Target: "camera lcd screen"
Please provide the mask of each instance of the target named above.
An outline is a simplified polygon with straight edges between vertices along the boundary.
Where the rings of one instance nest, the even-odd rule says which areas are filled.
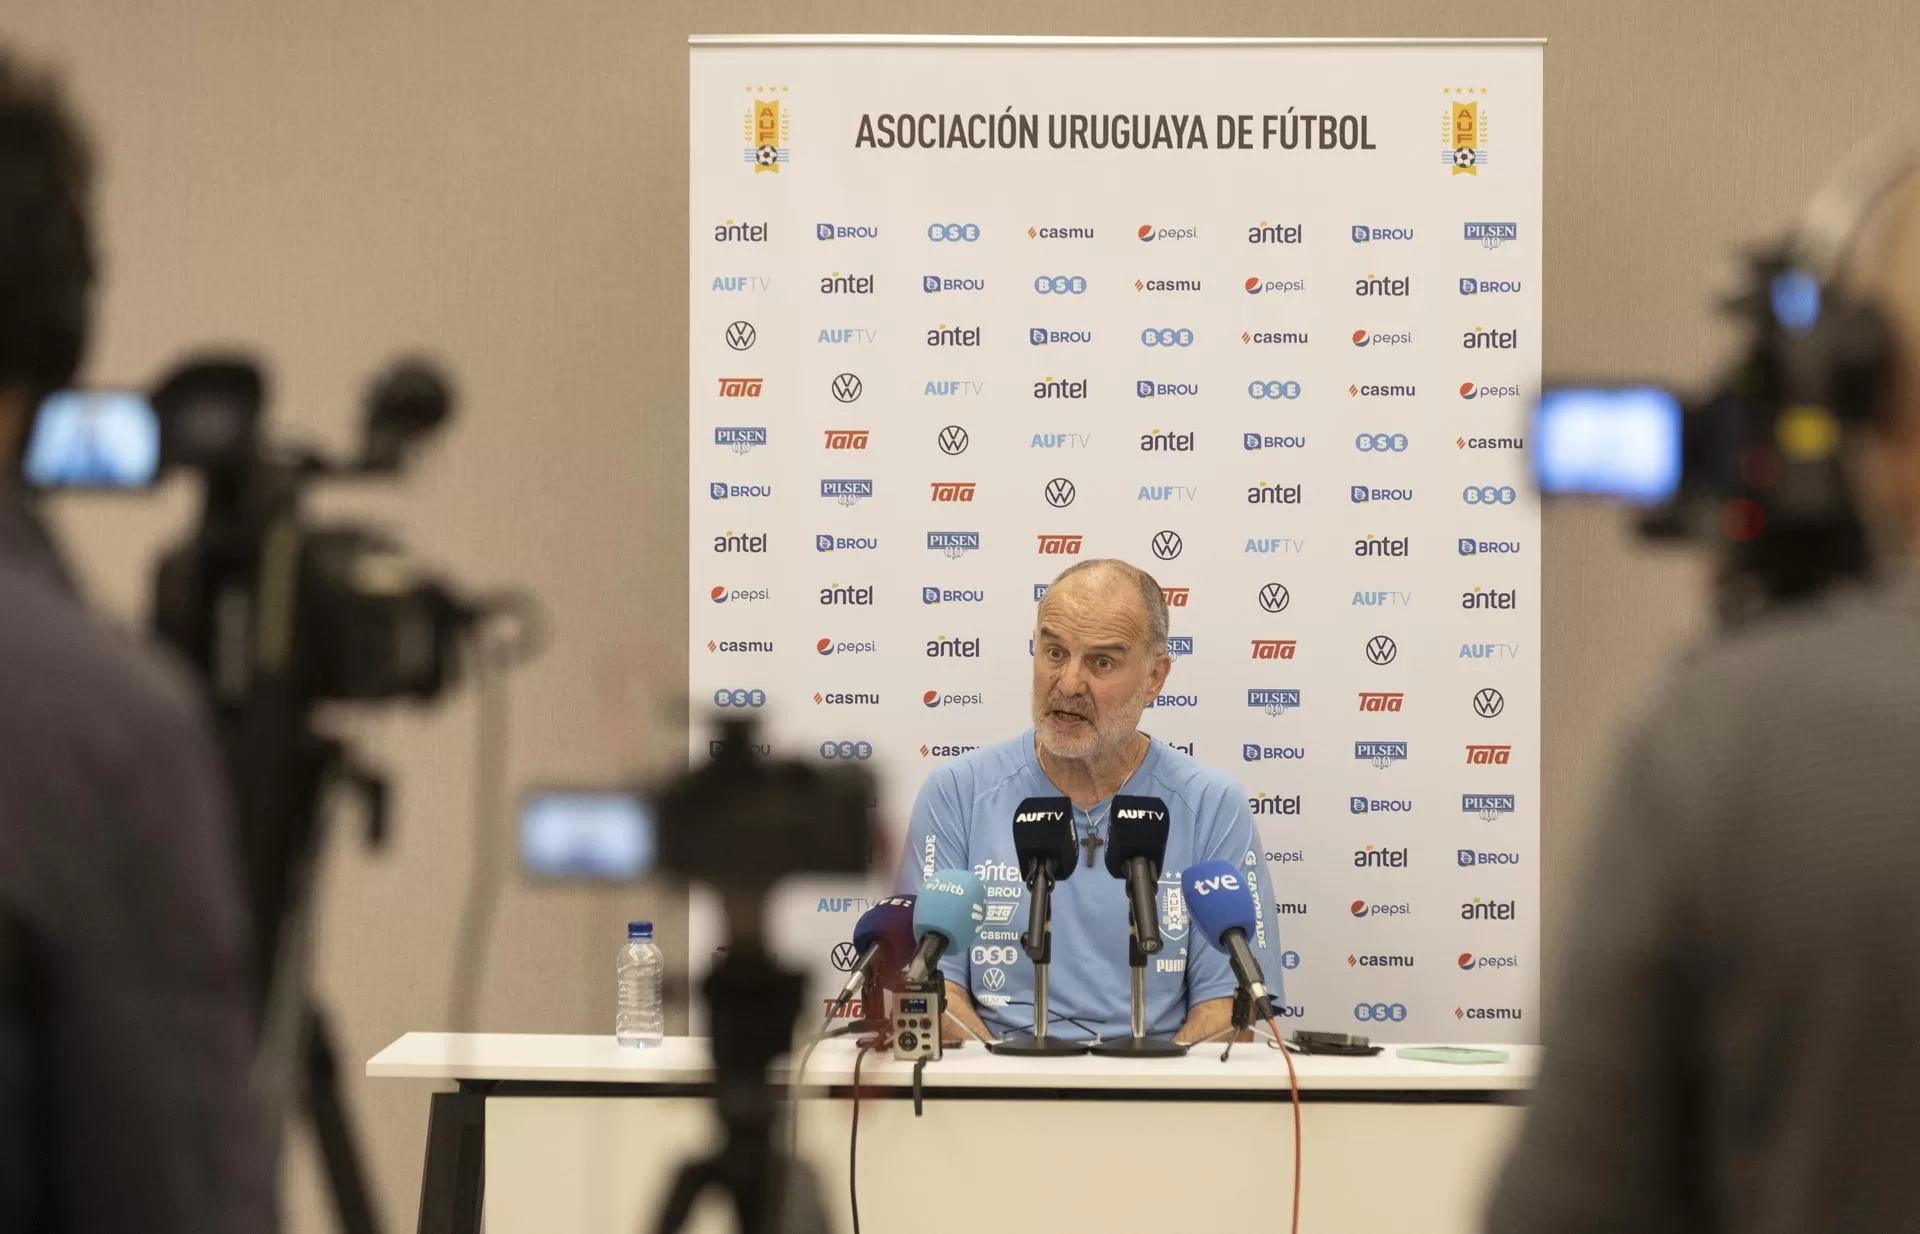
[[[1549,496],[1593,496],[1652,506],[1673,498],[1681,475],[1681,404],[1672,393],[1654,386],[1616,387],[1577,387],[1553,389],[1544,393],[1535,409],[1530,443],[1536,480],[1542,493]]]
[[[145,395],[132,390],[68,390],[53,392],[40,405],[26,452],[24,477],[30,486],[46,489],[147,489],[157,480],[160,460],[160,433],[158,420]]]
[[[530,794],[522,806],[520,833],[523,866],[529,874],[547,878],[599,880],[631,880],[651,873],[656,859],[656,833],[650,805],[630,793],[615,791],[552,790]]]
[[[911,998],[903,1000],[902,1013],[908,1015],[927,1015],[929,1010],[928,1000],[924,998]]]

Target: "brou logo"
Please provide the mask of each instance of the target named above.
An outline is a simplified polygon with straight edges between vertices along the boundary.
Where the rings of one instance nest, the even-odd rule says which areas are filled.
[[[1514,294],[1522,291],[1523,287],[1521,281],[1493,280],[1485,280],[1463,276],[1458,281],[1459,293],[1464,296],[1484,294]]]
[[[932,274],[925,274],[922,281],[923,291],[929,294],[938,294],[946,292],[967,292],[984,290],[984,280],[976,277],[951,277]]]
[[[948,603],[979,603],[984,601],[985,594],[983,589],[954,589],[929,586],[922,588],[922,603],[929,605]]]
[[[1266,449],[1286,449],[1305,448],[1308,439],[1303,435],[1274,435],[1255,432],[1245,432],[1243,436],[1243,448],[1248,451],[1256,451]]]
[[[723,500],[771,497],[771,485],[744,485],[714,482],[710,484],[710,499]]]
[[[1141,379],[1136,381],[1136,393],[1138,398],[1172,397],[1197,397],[1201,390],[1198,382],[1164,383]]]
[[[1521,856],[1515,852],[1491,852],[1462,848],[1457,850],[1457,866],[1467,868],[1483,865],[1519,865]]]
[[[1357,815],[1364,815],[1376,813],[1411,813],[1413,809],[1413,802],[1409,800],[1385,799],[1374,799],[1358,796],[1350,797],[1350,813]]]
[[[1304,747],[1268,747],[1257,744],[1249,743],[1243,745],[1243,761],[1254,762],[1269,760],[1296,761],[1304,758]]]
[[[837,239],[871,239],[879,237],[878,227],[871,225],[841,225],[825,222],[816,224],[816,239],[822,241],[831,241]]]
[[[816,550],[820,552],[847,551],[865,551],[878,550],[878,537],[846,537],[827,534],[816,534]]]
[[[1351,227],[1351,238],[1354,243],[1366,243],[1380,241],[1408,241],[1414,238],[1414,230],[1409,227],[1371,227],[1366,225],[1356,224]]]

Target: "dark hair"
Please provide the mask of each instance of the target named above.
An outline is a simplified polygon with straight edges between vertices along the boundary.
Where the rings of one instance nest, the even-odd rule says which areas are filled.
[[[50,75],[39,72],[0,45],[0,389],[23,388],[32,408],[46,394],[70,383],[79,366],[88,333],[88,298],[95,276],[95,259],[88,208],[92,174],[90,155],[80,129]]]

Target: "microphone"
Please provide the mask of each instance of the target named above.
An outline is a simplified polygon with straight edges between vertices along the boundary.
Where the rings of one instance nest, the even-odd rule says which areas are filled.
[[[1023,950],[1039,964],[1050,960],[1047,947],[1052,883],[1071,877],[1075,864],[1075,843],[1072,825],[1072,802],[1065,796],[1024,798],[1014,816],[1012,828],[1017,859],[1024,879],[1032,893]]]
[[[884,975],[896,975],[913,948],[913,910],[915,896],[895,896],[878,901],[859,918],[851,938],[859,957],[844,986],[829,1011],[829,1018],[847,1004],[870,974],[878,967]],[[869,1010],[868,1019],[874,1018],[874,1013]]]
[[[913,906],[912,927],[917,946],[911,958],[907,979],[909,987],[926,981],[930,972],[949,947],[956,945],[963,950],[971,946],[980,923],[985,917],[985,893],[981,881],[969,871],[948,869],[937,871],[927,879]]]
[[[1256,928],[1256,913],[1252,895],[1241,875],[1230,862],[1215,860],[1188,867],[1181,876],[1188,912],[1195,926],[1215,945],[1226,953],[1236,977],[1251,999],[1255,1013],[1263,1019],[1271,1015],[1271,1000],[1258,962],[1248,942],[1248,933]]]
[[[1109,873],[1126,881],[1136,943],[1143,954],[1155,954],[1162,949],[1156,902],[1157,884],[1169,833],[1168,808],[1163,800],[1156,797],[1117,795],[1112,799],[1106,862]]]

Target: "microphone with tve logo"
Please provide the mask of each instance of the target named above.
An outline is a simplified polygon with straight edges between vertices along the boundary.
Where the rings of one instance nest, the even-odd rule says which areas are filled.
[[[1236,978],[1250,999],[1254,1013],[1263,1020],[1272,1016],[1271,1001],[1260,966],[1247,939],[1250,931],[1256,930],[1256,911],[1252,895],[1239,871],[1230,862],[1215,860],[1188,867],[1182,874],[1183,893],[1192,922],[1207,939],[1227,954]]]
[[[872,1006],[871,992],[888,979],[896,979],[914,948],[913,915],[915,896],[897,896],[881,900],[868,909],[857,922],[851,939],[859,958],[828,1013],[829,1020],[842,1009],[864,983],[870,984],[870,994],[863,1008],[864,1018],[870,1021],[882,1018],[879,1009]]]
[[[997,1053],[1021,1055],[1056,1056],[1086,1053],[1087,1044],[1049,1037],[1049,979],[1051,952],[1051,893],[1055,882],[1070,877],[1076,864],[1071,800],[1064,796],[1024,798],[1015,812],[1012,827],[1015,850],[1021,873],[1029,892],[1028,921],[1022,947],[1033,965],[1033,1035],[991,1043],[988,1048]]]
[[[945,1013],[944,982],[935,966],[948,948],[956,946],[964,952],[971,946],[985,914],[985,890],[979,878],[964,870],[939,870],[926,878],[913,908],[913,930],[918,942],[910,964],[905,988],[896,1002],[893,1017],[893,1057],[898,1060],[939,1060],[942,1056],[942,1020]]]

